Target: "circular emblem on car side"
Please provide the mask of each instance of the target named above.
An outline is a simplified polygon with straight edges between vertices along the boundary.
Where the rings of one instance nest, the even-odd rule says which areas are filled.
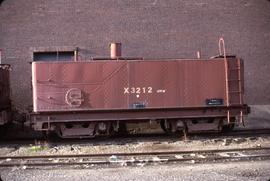
[[[77,88],[73,88],[69,89],[66,93],[65,97],[65,101],[69,106],[74,107],[78,107],[82,105],[80,104],[82,104],[84,100],[83,98],[83,94],[81,90]]]

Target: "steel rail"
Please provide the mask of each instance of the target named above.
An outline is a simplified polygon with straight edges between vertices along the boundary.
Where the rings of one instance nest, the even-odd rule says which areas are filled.
[[[254,135],[254,136],[259,135],[270,135],[270,129],[268,128],[262,128],[258,129],[246,129],[234,130],[227,132],[219,132],[215,131],[209,132],[198,132],[190,133],[189,135],[193,136],[194,135],[198,136],[205,135],[213,135],[218,137],[227,136],[238,136]]]
[[[9,159],[14,159],[12,160],[19,159],[29,159],[48,158],[74,158],[89,157],[87,158],[94,157],[99,157],[118,156],[134,156],[151,155],[155,156],[156,155],[169,155],[186,154],[190,154],[195,153],[199,154],[206,153],[218,153],[227,152],[246,151],[266,150],[270,150],[270,147],[254,147],[250,148],[241,148],[227,149],[223,149],[217,150],[219,149],[199,150],[179,151],[168,151],[148,152],[133,152],[129,153],[125,152],[121,153],[111,153],[91,154],[76,154],[56,155],[44,155],[24,156],[0,156],[0,160]]]

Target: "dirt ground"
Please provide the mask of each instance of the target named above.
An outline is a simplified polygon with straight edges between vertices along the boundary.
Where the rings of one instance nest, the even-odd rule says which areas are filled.
[[[24,180],[31,181],[41,180],[45,181],[50,180],[63,180],[67,181],[92,180],[97,180],[101,181],[103,180],[118,181],[131,180],[135,181],[148,180],[165,180],[169,181],[174,180],[241,180],[245,181],[248,180],[262,180],[266,181],[270,179],[270,166],[269,161],[259,161],[257,162],[239,162],[227,163],[201,164],[181,164],[148,166],[128,167],[115,168],[97,169],[65,169],[43,170],[24,170],[20,168],[15,168],[0,170],[2,180],[7,181],[5,180],[13,181],[17,180],[24,181]]]
[[[154,151],[170,151],[179,150],[183,151],[192,150],[215,149],[245,148],[256,147],[270,147],[270,136],[261,136],[259,137],[235,138],[209,139],[202,140],[198,138],[197,140],[186,140],[188,141],[180,140],[168,141],[169,137],[164,141],[158,141],[154,138],[144,142],[143,140],[148,138],[143,138],[139,141],[133,140],[131,143],[127,142],[133,139],[126,139],[127,143],[124,143],[118,140],[109,139],[100,143],[95,142],[85,143],[87,142],[82,143],[78,142],[74,143],[65,143],[57,144],[48,142],[44,142],[36,144],[27,144],[20,145],[14,144],[0,145],[0,155],[8,155],[12,156],[19,155],[41,155],[45,154],[49,155],[60,154],[85,154],[89,153],[93,154],[100,153],[139,152]]]

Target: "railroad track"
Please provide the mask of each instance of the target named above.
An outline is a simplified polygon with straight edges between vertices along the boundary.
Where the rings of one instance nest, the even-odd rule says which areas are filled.
[[[245,138],[243,137],[248,137],[253,136],[251,137],[262,136],[269,136],[270,134],[270,129],[266,128],[268,129],[245,129],[235,130],[228,132],[218,132],[214,131],[210,132],[194,132],[188,135],[191,139],[194,137],[214,138],[232,137],[240,137]]]
[[[270,159],[270,147],[258,147],[254,148],[229,149],[215,150],[205,150],[183,151],[150,152],[124,153],[91,154],[55,155],[26,156],[0,156],[0,167],[14,167],[33,168],[38,167],[61,166],[82,166],[86,167],[102,165],[124,166],[141,165],[157,163],[200,163],[209,162],[232,161],[255,160],[263,160]]]
[[[229,132],[219,133],[216,132],[216,134],[227,136],[234,136],[238,135],[243,136],[258,135],[270,135],[270,128],[261,128],[259,129],[240,129],[236,130],[238,129]],[[214,134],[210,132],[209,134]]]
[[[65,139],[47,140],[41,139],[33,140],[35,139],[19,140],[8,140],[0,142],[0,146],[6,146],[17,149],[22,146],[37,145],[39,146],[45,144],[54,145],[55,147],[62,146],[78,145],[80,147],[89,146],[116,145],[114,146],[121,145],[135,144],[142,143],[146,143],[161,144],[164,142],[172,143],[181,141],[185,141],[185,139],[176,135],[169,135],[162,133],[158,133],[154,134],[143,134],[127,135],[121,136],[119,135],[111,137],[98,137],[94,139]],[[257,138],[263,137],[268,139],[270,135],[270,129],[249,129],[247,130],[236,130],[231,132],[225,133],[209,132],[195,133],[189,134],[186,140],[190,142],[195,141],[206,142],[210,141],[217,142],[223,142],[223,144],[227,145],[240,142],[244,142],[252,140],[257,140]]]

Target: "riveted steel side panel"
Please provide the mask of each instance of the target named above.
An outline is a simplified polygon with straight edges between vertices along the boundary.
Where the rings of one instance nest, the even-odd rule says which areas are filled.
[[[108,60],[102,61],[72,62],[32,62],[32,72],[34,112],[53,111],[69,111],[84,110],[117,109],[156,108],[191,107],[202,107],[206,106],[205,99],[223,99],[226,106],[225,98],[226,94],[225,89],[225,75],[224,62],[221,58],[211,60],[141,60],[123,61],[125,60],[113,61]]]

